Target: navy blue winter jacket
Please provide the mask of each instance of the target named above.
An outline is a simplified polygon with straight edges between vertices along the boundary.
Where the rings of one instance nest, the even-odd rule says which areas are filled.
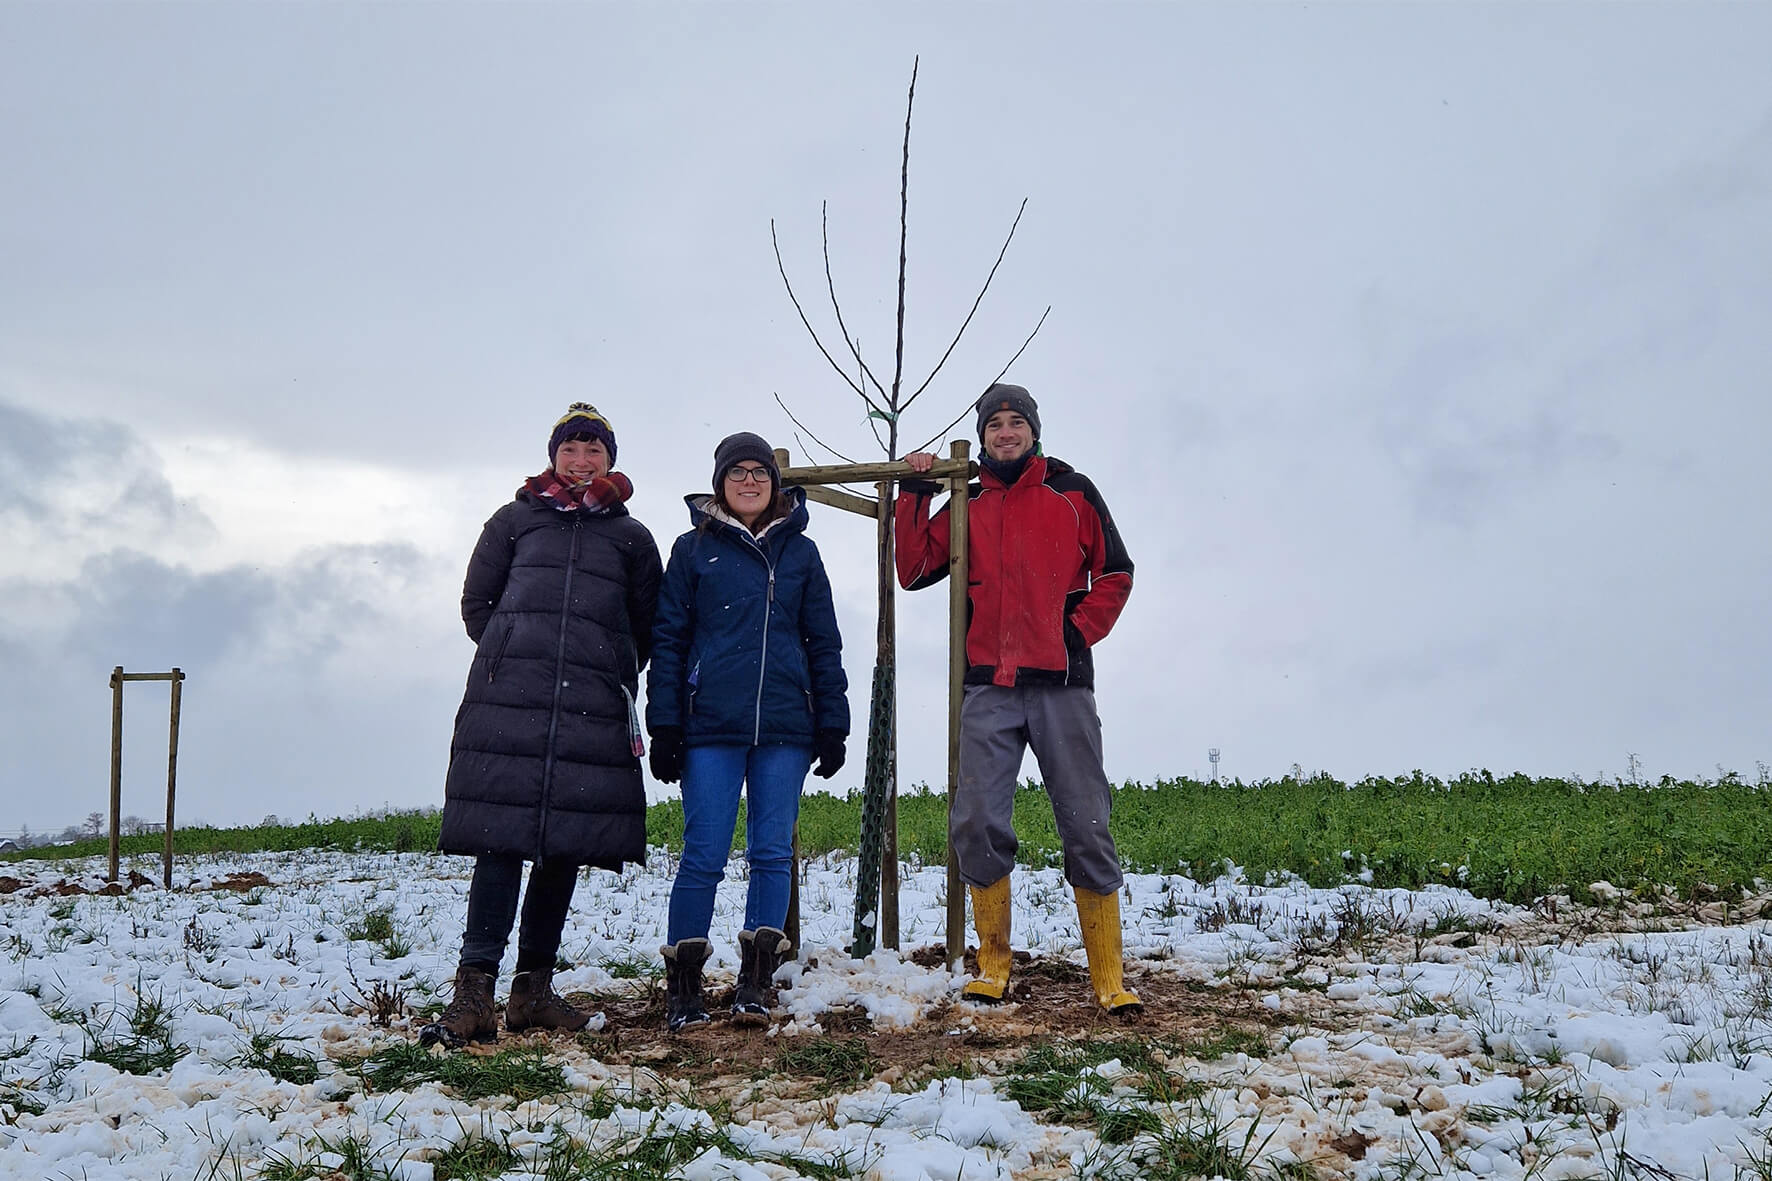
[[[682,727],[688,745],[783,743],[810,746],[816,730],[831,729],[847,734],[850,723],[840,639],[829,582],[815,543],[803,532],[809,519],[802,492],[791,488],[792,514],[769,524],[760,538],[723,516],[709,519],[707,494],[685,497],[695,528],[679,537],[671,550],[659,597],[648,680],[647,723],[651,732],[667,726]]]

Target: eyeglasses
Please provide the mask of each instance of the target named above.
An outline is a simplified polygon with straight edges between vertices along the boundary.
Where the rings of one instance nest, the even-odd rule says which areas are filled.
[[[762,467],[753,467],[733,466],[724,473],[727,482],[740,483],[748,481],[767,483],[771,479],[769,469]]]

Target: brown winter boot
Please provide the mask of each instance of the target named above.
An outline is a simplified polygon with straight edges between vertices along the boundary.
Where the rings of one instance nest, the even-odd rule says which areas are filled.
[[[783,931],[770,927],[761,927],[754,931],[741,931],[739,935],[741,960],[732,1010],[735,1025],[763,1025],[768,1023],[774,974],[784,962],[792,945]]]
[[[551,989],[552,969],[535,969],[514,975],[510,995],[505,1012],[505,1025],[508,1032],[516,1033],[531,1029],[578,1031],[588,1025],[589,1015],[571,1005]]]
[[[421,1045],[441,1044],[451,1049],[458,1049],[470,1042],[489,1042],[497,1040],[497,1017],[494,1002],[494,976],[476,969],[464,966],[459,968],[455,978],[453,999],[437,1019],[421,1028],[418,1039]]]
[[[712,949],[706,938],[686,938],[673,945],[666,945],[660,948],[666,968],[667,1029],[674,1034],[686,1028],[711,1022],[703,998],[703,969]]]

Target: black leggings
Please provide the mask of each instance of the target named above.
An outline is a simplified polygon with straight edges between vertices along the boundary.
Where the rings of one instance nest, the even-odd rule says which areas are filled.
[[[523,857],[484,855],[477,858],[469,892],[467,918],[459,965],[496,976],[517,912],[519,893],[524,895],[515,971],[519,973],[555,967],[565,920],[576,884],[578,865],[561,862],[536,863],[530,871],[526,890],[522,890]]]

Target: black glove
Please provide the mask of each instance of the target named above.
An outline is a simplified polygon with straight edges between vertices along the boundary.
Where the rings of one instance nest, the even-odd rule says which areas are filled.
[[[941,482],[919,477],[908,477],[900,480],[898,486],[901,491],[915,495],[933,496],[945,490],[945,485]]]
[[[678,726],[660,726],[651,732],[652,743],[649,756],[649,765],[655,779],[662,783],[677,783],[682,776],[686,747],[683,728]]]
[[[828,779],[833,777],[845,763],[845,748],[846,736],[844,732],[834,729],[821,729],[816,733],[813,746],[817,764],[813,773],[821,778]]]

